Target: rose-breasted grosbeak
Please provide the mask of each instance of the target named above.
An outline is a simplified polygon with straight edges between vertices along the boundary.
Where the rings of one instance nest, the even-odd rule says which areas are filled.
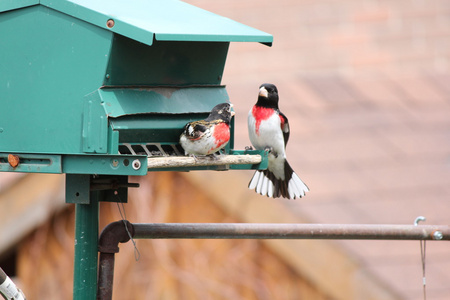
[[[279,111],[278,104],[278,91],[275,85],[265,83],[260,86],[259,94],[257,102],[249,112],[248,117],[248,129],[251,142],[254,147],[259,150],[270,150],[268,157],[268,166],[267,170],[257,170],[254,174],[249,184],[249,189],[254,189],[257,193],[271,197],[276,198],[281,196],[285,198],[293,199],[304,196],[309,189],[301,180],[289,165],[286,159],[285,148],[289,138],[289,127],[288,120],[284,114]]]
[[[234,114],[231,110],[233,104],[227,103],[221,103],[214,107],[206,119],[187,123],[184,128],[179,140],[181,145],[185,151],[185,155],[209,155],[213,154],[226,146],[230,138],[230,127],[229,127],[231,119]]]

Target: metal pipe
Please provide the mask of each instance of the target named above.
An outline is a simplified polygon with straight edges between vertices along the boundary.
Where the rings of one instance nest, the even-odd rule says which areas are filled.
[[[100,262],[98,282],[98,300],[112,300],[112,292],[114,272],[114,254],[119,252],[118,244],[127,242],[131,237],[137,239],[355,239],[378,240],[450,240],[450,226],[419,225],[366,225],[318,224],[265,224],[227,223],[223,224],[211,223],[166,223],[132,224],[127,221],[118,221],[108,225],[103,231],[99,240]]]
[[[113,283],[114,276],[115,254],[113,253],[106,253],[100,252],[99,261],[98,285],[97,295],[97,299],[100,300],[112,299]]]
[[[108,300],[112,299],[112,293],[114,273],[115,253],[119,253],[119,243],[124,243],[128,242],[133,234],[133,228],[131,223],[125,220],[121,220],[109,224],[105,227],[100,235],[99,240],[98,251],[100,252],[99,263],[98,283],[97,300]]]
[[[134,239],[141,239],[147,238],[158,239],[346,239],[357,240],[361,239],[370,240],[450,240],[450,226],[421,225],[417,226],[413,225],[376,225],[356,224],[352,225],[332,224],[256,224],[232,223],[226,224],[204,223],[154,223],[152,224],[133,224],[134,230]]]

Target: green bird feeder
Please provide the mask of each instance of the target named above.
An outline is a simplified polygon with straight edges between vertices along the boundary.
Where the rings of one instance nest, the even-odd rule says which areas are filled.
[[[256,42],[272,45],[271,35],[176,0],[121,0],[99,1],[77,0],[2,0],[0,4],[0,172],[66,173],[66,202],[76,204],[76,226],[74,299],[96,299],[98,219],[98,201],[126,202],[128,188],[135,185],[128,183],[128,175],[144,176],[150,171],[170,170],[175,171],[244,169],[267,169],[267,154],[263,151],[234,150],[234,119],[231,125],[231,140],[217,159],[186,157],[178,141],[185,123],[205,118],[216,104],[231,101],[221,81],[230,42]]]

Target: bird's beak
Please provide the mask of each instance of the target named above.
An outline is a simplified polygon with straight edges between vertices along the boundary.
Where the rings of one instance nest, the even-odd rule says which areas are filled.
[[[235,112],[233,111],[231,111],[231,107],[232,109],[234,105],[231,103],[230,104],[230,110],[231,116],[232,118],[235,114]]]
[[[259,96],[267,98],[268,96],[268,91],[264,88],[266,87],[261,87],[259,91]]]

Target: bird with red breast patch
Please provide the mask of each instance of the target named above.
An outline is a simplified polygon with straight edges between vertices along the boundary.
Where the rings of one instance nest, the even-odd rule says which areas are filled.
[[[249,112],[248,117],[248,125],[249,137],[252,144],[257,150],[269,150],[268,159],[268,168],[265,170],[257,170],[254,174],[249,184],[249,188],[254,190],[260,194],[275,198],[282,197],[292,199],[301,198],[309,189],[293,170],[287,161],[285,150],[289,137],[290,132],[288,120],[284,114],[280,112],[278,105],[279,100],[278,91],[274,84],[265,83],[260,86],[258,98],[256,103]]]
[[[228,103],[222,103],[215,106],[211,111],[209,115],[206,119],[187,123],[184,128],[179,140],[181,145],[185,151],[185,155],[193,155],[194,157],[198,155],[212,155],[226,146],[230,138],[230,125],[231,119],[235,114],[232,110],[232,104]]]

